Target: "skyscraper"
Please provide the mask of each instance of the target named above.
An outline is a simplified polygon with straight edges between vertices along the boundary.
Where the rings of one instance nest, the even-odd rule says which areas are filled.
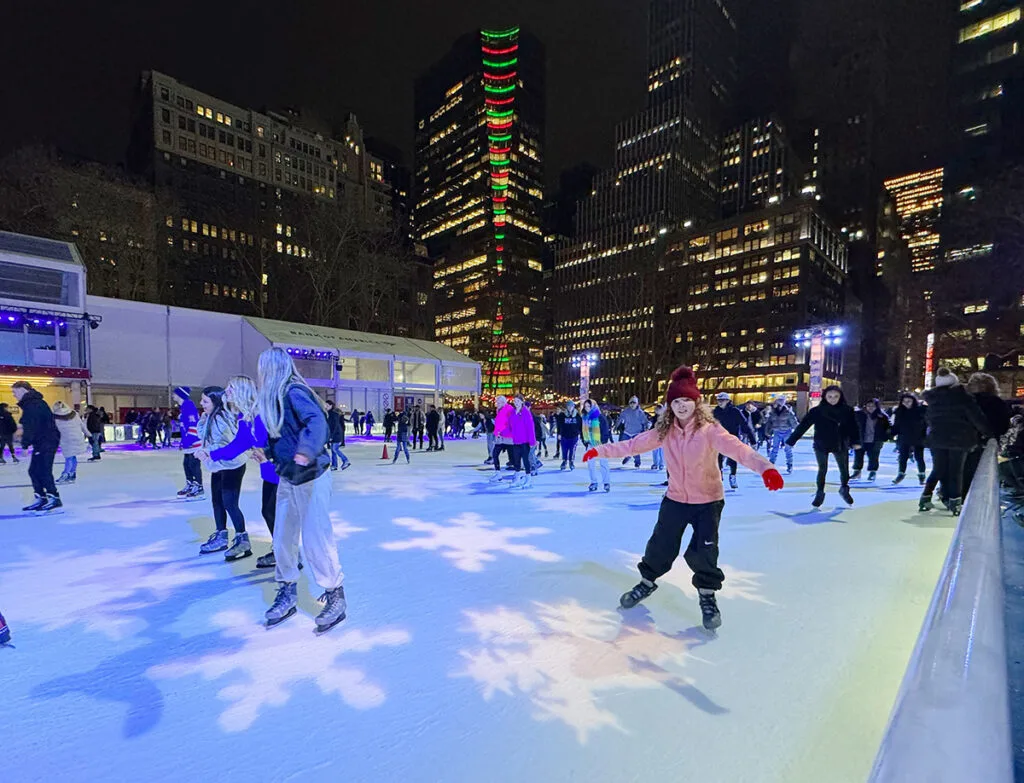
[[[414,232],[434,262],[435,338],[465,352],[483,364],[483,392],[540,391],[543,381],[543,238],[542,223],[545,108],[544,51],[539,41],[517,28],[493,31],[484,30],[461,37],[448,54],[417,80],[415,89],[416,137]]]
[[[796,193],[801,188],[803,172],[783,125],[777,117],[763,117],[750,120],[729,131],[723,136],[721,148],[721,208],[724,216],[729,217],[745,211],[766,207]]]
[[[730,123],[736,75],[736,29],[728,0],[652,0],[649,15],[647,101],[646,109],[617,127],[614,167],[597,176],[590,197],[579,204],[573,241],[557,254],[554,281],[556,383],[563,388],[569,387],[570,357],[579,350],[603,349],[601,375],[609,380],[606,388],[624,391],[637,382],[630,355],[617,345],[638,330],[654,329],[652,314],[639,298],[637,271],[663,243],[666,233],[678,223],[713,220],[719,213],[720,134]]]
[[[896,212],[899,219],[899,231],[909,248],[912,273],[921,273],[934,270],[938,256],[940,241],[940,222],[942,214],[944,169],[940,167],[888,179],[884,183],[885,188],[894,199]]]

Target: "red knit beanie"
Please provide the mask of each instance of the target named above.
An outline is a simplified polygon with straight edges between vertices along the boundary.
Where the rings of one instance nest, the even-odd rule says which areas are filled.
[[[681,366],[672,373],[666,392],[666,403],[670,405],[674,399],[682,397],[697,401],[701,400],[701,394],[697,388],[696,377],[692,369],[686,366]]]

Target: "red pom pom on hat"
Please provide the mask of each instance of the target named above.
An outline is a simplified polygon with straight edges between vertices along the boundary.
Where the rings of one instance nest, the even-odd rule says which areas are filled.
[[[701,394],[697,387],[695,372],[689,367],[681,366],[672,373],[666,392],[666,401],[669,405],[674,399],[682,397],[697,401],[701,399]]]

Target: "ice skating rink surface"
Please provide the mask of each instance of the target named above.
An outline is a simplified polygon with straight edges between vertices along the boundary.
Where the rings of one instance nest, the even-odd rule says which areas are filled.
[[[214,527],[208,501],[186,503],[172,499],[183,482],[180,452],[109,451],[98,464],[80,463],[77,484],[62,491],[67,513],[35,519],[17,512],[31,498],[24,464],[0,466],[0,606],[13,630],[13,646],[0,649],[0,779],[7,781],[155,781],[508,782],[546,781],[854,782],[866,779],[955,525],[946,513],[917,514],[917,477],[891,488],[896,456],[887,445],[876,486],[854,485],[856,507],[847,509],[830,483],[823,509],[812,511],[814,459],[803,443],[784,491],[770,495],[756,476],[740,468],[739,491],[728,492],[721,530],[722,629],[706,634],[683,558],[644,605],[622,612],[617,598],[637,581],[635,565],[655,522],[664,474],[612,465],[612,493],[589,493],[586,468],[560,474],[553,459],[526,492],[489,485],[482,441],[449,442],[443,454],[414,453],[411,466],[381,462],[379,440],[349,443],[353,468],[335,474],[332,513],[346,579],[349,619],[323,637],[313,636],[318,590],[303,573],[298,614],[276,629],[265,630],[261,620],[275,593],[274,573],[255,570],[256,557],[269,549],[269,534],[259,515],[261,483],[254,463],[246,473],[243,502],[255,556],[233,563],[197,551]]]

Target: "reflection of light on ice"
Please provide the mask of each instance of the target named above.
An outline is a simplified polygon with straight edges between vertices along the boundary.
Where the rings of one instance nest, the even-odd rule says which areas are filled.
[[[324,694],[337,694],[348,706],[362,710],[379,706],[387,699],[384,690],[368,678],[362,669],[336,661],[339,655],[368,652],[379,647],[396,647],[410,642],[410,634],[403,630],[389,629],[368,633],[361,630],[347,630],[340,627],[319,638],[312,634],[309,624],[296,617],[269,631],[245,612],[232,610],[219,613],[212,618],[212,624],[221,629],[224,639],[242,643],[241,647],[221,654],[212,654],[193,659],[184,659],[152,667],[147,673],[156,680],[199,675],[205,680],[216,680],[238,671],[247,675],[243,682],[233,681],[218,692],[219,699],[232,703],[220,714],[219,725],[227,732],[238,732],[249,728],[260,716],[264,707],[282,706],[290,700],[292,686],[307,681],[313,681]]]
[[[386,542],[380,546],[389,552],[416,549],[440,551],[444,558],[454,561],[455,566],[461,570],[474,572],[483,571],[485,562],[492,562],[497,559],[494,553],[498,552],[542,562],[557,562],[562,558],[557,554],[536,548],[532,545],[514,543],[515,539],[550,533],[548,528],[495,528],[493,522],[486,520],[479,514],[467,512],[448,520],[448,524],[432,523],[409,517],[395,518],[394,524],[425,535],[401,541]]]
[[[341,514],[335,511],[331,511],[329,515],[332,525],[333,531],[337,539],[344,539],[356,533],[362,532],[366,532],[368,528],[358,527],[351,524],[341,516]]]
[[[760,581],[764,575],[760,573],[743,571],[721,563],[719,565],[725,576],[722,589],[717,594],[718,598],[731,599],[740,599],[770,605],[775,605],[761,594],[762,587]],[[670,571],[658,579],[659,586],[671,585],[676,587],[688,597],[697,600],[697,590],[692,584],[692,573],[682,556],[685,546],[685,541],[679,557]],[[634,572],[643,555],[635,553],[621,552],[624,561]]]
[[[608,507],[600,503],[592,502],[593,494],[588,497],[566,498],[547,498],[543,497],[532,499],[537,511],[546,513],[563,514],[588,517],[600,515],[608,512]]]
[[[627,730],[608,706],[603,692],[666,687],[691,690],[698,695],[692,681],[664,667],[682,668],[692,649],[705,641],[687,632],[673,635],[659,632],[649,618],[636,625],[625,625],[620,613],[588,609],[571,600],[556,604],[535,603],[536,620],[501,606],[489,612],[464,611],[469,624],[463,629],[476,635],[481,647],[460,652],[467,665],[454,676],[471,678],[481,687],[483,697],[489,700],[498,692],[513,696],[517,691],[528,695],[536,709],[535,717],[541,721],[558,720],[574,730],[580,743],[586,743],[591,733],[604,727]]]
[[[48,632],[81,623],[89,630],[103,633],[112,639],[122,639],[145,627],[146,622],[133,613],[164,601],[178,588],[215,579],[217,575],[208,569],[198,569],[171,560],[167,550],[171,542],[161,541],[131,550],[103,550],[91,553],[26,551],[22,560],[8,565],[0,574],[0,593],[6,605],[4,612],[40,624]]]

